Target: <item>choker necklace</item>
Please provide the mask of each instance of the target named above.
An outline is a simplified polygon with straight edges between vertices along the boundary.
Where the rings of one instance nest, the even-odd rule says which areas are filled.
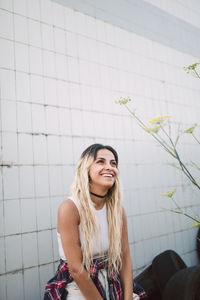
[[[92,195],[97,197],[100,198],[105,198],[107,196],[107,192],[105,195],[102,195],[104,196],[96,194],[90,191],[90,195],[91,193]]]

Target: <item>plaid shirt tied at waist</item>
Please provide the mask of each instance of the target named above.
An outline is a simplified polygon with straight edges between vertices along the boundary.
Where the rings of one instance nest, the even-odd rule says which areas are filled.
[[[44,300],[66,300],[68,293],[66,289],[68,283],[72,283],[73,279],[70,273],[67,262],[61,259],[56,273],[54,277],[47,282],[45,289]],[[123,293],[120,279],[119,275],[112,278],[108,278],[109,293],[110,299],[106,299],[106,294],[102,285],[98,278],[99,270],[103,269],[107,269],[107,261],[103,258],[95,258],[92,262],[90,269],[90,276],[98,290],[104,300],[123,300]],[[134,284],[134,293],[138,294],[141,299],[148,297],[143,289],[143,288],[138,285],[135,281]]]

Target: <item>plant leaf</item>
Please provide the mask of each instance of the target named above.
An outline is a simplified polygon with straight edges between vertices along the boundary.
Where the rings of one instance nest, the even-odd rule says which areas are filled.
[[[194,125],[184,131],[184,133],[188,133],[192,134],[197,125],[197,123],[194,124]]]
[[[170,163],[169,165],[181,171],[183,170],[174,163]]]
[[[172,197],[176,191],[176,189],[174,189],[166,193],[161,193],[161,196],[163,196],[167,197],[172,198]]]

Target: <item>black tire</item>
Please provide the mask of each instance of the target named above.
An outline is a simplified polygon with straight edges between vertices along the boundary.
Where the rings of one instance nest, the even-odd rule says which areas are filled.
[[[171,277],[171,278],[168,282],[163,293],[163,295],[162,300],[200,300],[200,266],[196,266],[194,267],[190,267],[179,271]]]
[[[156,282],[152,269],[152,265],[150,265],[141,273],[133,280],[135,280],[143,287],[148,296],[147,300],[161,300],[161,294]]]
[[[200,262],[200,229],[199,227],[197,234],[197,254]]]
[[[155,257],[152,263],[152,269],[155,276],[156,283],[159,288],[161,293],[162,293],[169,279],[178,271],[187,267],[185,263],[181,258],[175,251],[171,250],[167,250]]]

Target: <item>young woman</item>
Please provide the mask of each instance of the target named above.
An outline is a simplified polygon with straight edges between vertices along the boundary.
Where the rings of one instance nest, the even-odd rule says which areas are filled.
[[[120,183],[118,175],[118,156],[116,151],[112,147],[99,144],[93,144],[86,149],[82,154],[77,166],[74,182],[71,189],[71,196],[61,204],[58,210],[58,222],[57,231],[60,259],[60,263],[56,275],[46,284],[44,299],[91,300],[122,300],[120,299],[128,300],[144,298],[147,296],[141,287],[134,287],[134,292],[140,296],[133,294],[133,282],[132,265],[128,240],[127,225],[126,215],[121,203],[121,194]]]

